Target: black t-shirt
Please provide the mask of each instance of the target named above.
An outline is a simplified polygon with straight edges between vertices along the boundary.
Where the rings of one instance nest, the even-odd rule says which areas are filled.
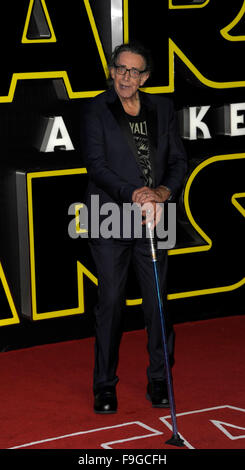
[[[152,174],[152,169],[151,165],[149,143],[147,125],[146,114],[142,106],[140,113],[136,116],[132,116],[126,113],[129,123],[135,142],[137,149],[138,157],[138,161],[140,165],[145,181],[145,185],[151,188],[153,183]]]

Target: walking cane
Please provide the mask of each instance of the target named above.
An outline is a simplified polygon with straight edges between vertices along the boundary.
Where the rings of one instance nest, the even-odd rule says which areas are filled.
[[[167,345],[166,332],[164,316],[163,311],[163,305],[160,292],[158,272],[157,271],[157,260],[156,251],[154,243],[154,237],[153,232],[151,228],[151,223],[147,223],[147,227],[149,231],[151,251],[152,260],[153,264],[155,281],[157,293],[161,325],[163,344],[164,359],[166,374],[167,383],[168,395],[170,406],[173,433],[171,438],[165,443],[179,447],[184,446],[184,440],[180,438],[178,433],[176,415],[173,387],[171,371],[169,361],[169,357]]]

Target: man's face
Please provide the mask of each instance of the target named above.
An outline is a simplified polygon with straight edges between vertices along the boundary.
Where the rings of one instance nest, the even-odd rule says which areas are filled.
[[[113,79],[114,83],[114,87],[116,92],[121,99],[129,99],[135,97],[139,87],[143,86],[149,75],[148,71],[142,74],[141,74],[136,78],[131,77],[128,71],[125,75],[121,75],[117,72],[115,67],[111,67],[111,75]],[[141,55],[133,53],[128,51],[124,51],[119,54],[116,65],[125,66],[128,70],[133,68],[142,71],[145,69],[145,63],[144,59]]]

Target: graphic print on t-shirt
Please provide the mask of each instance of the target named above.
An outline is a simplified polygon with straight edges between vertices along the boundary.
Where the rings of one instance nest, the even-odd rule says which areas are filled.
[[[145,179],[145,185],[151,187],[152,185],[152,173],[150,157],[149,148],[148,134],[147,129],[147,121],[140,116],[135,117],[131,116],[127,116],[129,117],[129,122],[132,133],[136,144],[138,155],[138,160]]]

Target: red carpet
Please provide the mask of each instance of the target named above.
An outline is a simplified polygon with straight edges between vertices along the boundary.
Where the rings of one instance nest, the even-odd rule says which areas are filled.
[[[145,331],[124,333],[121,349],[119,371],[120,381],[117,388],[119,405],[118,413],[113,415],[95,415],[93,411],[92,382],[93,356],[93,338],[41,346],[8,352],[0,354],[1,386],[1,425],[0,448],[47,449],[166,449],[173,448],[164,442],[171,436],[171,422],[169,409],[153,409],[145,397],[147,356]],[[245,449],[245,369],[244,365],[245,349],[244,335],[245,327],[245,315],[176,325],[176,362],[173,373],[178,429],[186,444],[182,451],[186,449]]]

